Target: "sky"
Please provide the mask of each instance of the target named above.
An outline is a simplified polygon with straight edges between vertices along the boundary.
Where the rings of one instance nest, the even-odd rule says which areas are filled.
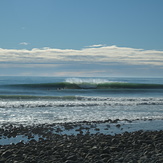
[[[0,76],[46,76],[99,77],[121,76],[134,77],[163,77],[163,0],[0,0]]]

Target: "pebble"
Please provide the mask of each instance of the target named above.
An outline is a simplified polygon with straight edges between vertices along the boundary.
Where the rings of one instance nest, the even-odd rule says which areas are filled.
[[[97,134],[85,134],[80,133],[76,135],[67,135],[55,134],[49,130],[48,126],[44,126],[26,127],[17,128],[13,126],[9,126],[1,130],[1,135],[16,135],[24,133],[32,138],[28,143],[20,142],[16,144],[6,145],[0,145],[0,163],[11,162],[18,163],[16,162],[50,163],[48,162],[63,163],[111,163],[120,162],[124,163],[128,162],[143,163],[141,162],[156,163],[163,162],[163,131],[138,131],[130,133],[126,132],[122,134],[111,135]],[[37,141],[33,138],[33,134],[45,135]],[[71,127],[70,124],[66,126],[69,128],[73,128],[74,124],[73,123]]]

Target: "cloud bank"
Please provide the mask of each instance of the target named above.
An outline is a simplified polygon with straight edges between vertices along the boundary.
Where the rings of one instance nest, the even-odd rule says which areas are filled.
[[[25,68],[29,67],[33,67],[33,71],[36,71],[40,64],[42,64],[42,68],[46,68],[55,67],[56,74],[70,74],[75,74],[80,72],[84,75],[84,72],[94,72],[94,74],[104,72],[112,72],[113,75],[115,71],[119,75],[118,70],[121,65],[123,69],[126,67],[126,70],[134,67],[135,71],[141,68],[144,69],[152,69],[152,67],[160,71],[163,70],[163,51],[151,50],[138,49],[126,47],[118,47],[114,45],[112,46],[105,46],[101,44],[97,45],[92,45],[85,48],[79,50],[69,49],[57,49],[46,47],[40,49],[38,48],[34,48],[30,50],[24,49],[0,49],[0,67],[7,65],[10,67],[14,67],[18,64],[24,64],[21,66]],[[79,68],[74,71],[75,67]],[[81,66],[77,65],[80,64]]]
[[[111,63],[113,62],[130,64],[139,65],[147,64],[150,65],[158,65],[163,66],[163,51],[149,50],[137,49],[125,47],[109,46],[98,47],[98,49],[95,44],[95,48],[85,48],[80,50],[66,49],[54,49],[46,47],[41,49],[35,48],[31,50],[23,49],[20,50],[16,49],[0,49],[0,62],[4,62],[21,63],[21,62],[26,63],[32,63],[34,62],[39,63],[64,62],[68,62],[72,61],[76,62],[80,61],[81,62],[104,62]]]

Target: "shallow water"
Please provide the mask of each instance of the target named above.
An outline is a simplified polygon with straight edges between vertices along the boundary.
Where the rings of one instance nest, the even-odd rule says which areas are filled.
[[[129,119],[133,120],[138,119],[163,119],[163,78],[66,78],[44,77],[1,77],[0,82],[0,125],[7,123],[14,123],[26,125],[50,123],[72,122],[76,122],[85,120],[88,121],[112,119]]]
[[[73,127],[73,123],[70,130],[70,128],[66,129],[67,128],[63,125],[65,124],[59,124],[55,125],[56,126],[51,128],[55,129],[53,131],[54,134],[64,135],[67,134],[65,135],[90,134],[104,134],[109,135],[122,134],[126,132],[133,132],[141,130],[147,131],[151,131],[158,130],[158,131],[163,129],[162,122],[163,124],[163,120],[136,120],[131,122],[127,121],[119,121],[116,123],[100,123],[90,122],[89,124],[85,123],[79,123],[74,126]],[[0,145],[6,145],[14,143],[15,144],[20,142],[27,143],[31,140],[34,140],[38,141],[40,137],[42,139],[47,139],[41,135],[36,134],[32,134],[32,138],[28,138],[28,136],[22,135],[20,134],[15,137],[11,137],[9,138],[5,136],[0,137]],[[57,131],[59,128],[59,132]]]

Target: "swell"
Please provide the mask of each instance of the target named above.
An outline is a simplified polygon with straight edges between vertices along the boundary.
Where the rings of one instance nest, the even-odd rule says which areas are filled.
[[[150,84],[132,83],[115,82],[103,83],[96,84],[94,83],[72,83],[64,82],[61,82],[57,83],[50,83],[32,84],[20,84],[10,85],[10,87],[24,88],[39,89],[163,89],[163,84]]]

